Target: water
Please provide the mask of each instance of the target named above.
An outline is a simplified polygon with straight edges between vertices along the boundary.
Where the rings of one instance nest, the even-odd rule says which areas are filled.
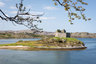
[[[96,39],[94,38],[77,38],[80,40],[84,42],[88,48],[86,50],[72,51],[24,51],[10,50],[0,50],[0,64],[96,64]],[[11,39],[6,39],[3,41],[4,40],[0,40],[1,43],[2,41],[6,43],[19,41],[17,39],[11,40],[13,39],[9,40]],[[34,40],[34,39],[22,39],[25,40]],[[35,39],[35,41],[36,40],[38,39]]]
[[[26,41],[33,40],[31,41],[36,40],[40,40],[40,38],[36,38],[32,39],[0,39],[0,44],[7,44],[14,43],[21,40]]]

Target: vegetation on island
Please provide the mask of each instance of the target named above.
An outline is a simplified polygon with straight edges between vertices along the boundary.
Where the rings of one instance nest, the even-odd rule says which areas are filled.
[[[9,44],[0,44],[0,46],[26,46],[34,48],[59,48],[57,47],[65,48],[63,47],[67,48],[70,47],[68,48],[73,47],[84,47],[84,43],[77,39],[73,38],[63,38],[55,37],[49,38],[47,37],[40,40],[34,41],[23,41],[21,40],[15,43]]]

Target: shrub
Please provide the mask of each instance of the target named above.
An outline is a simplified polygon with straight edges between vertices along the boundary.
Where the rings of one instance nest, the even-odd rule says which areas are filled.
[[[19,40],[18,42],[23,42],[23,40]]]
[[[61,32],[61,30],[59,29],[57,29],[57,32]]]

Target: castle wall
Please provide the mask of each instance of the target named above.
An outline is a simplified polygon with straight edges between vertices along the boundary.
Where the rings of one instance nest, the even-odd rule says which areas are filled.
[[[55,37],[67,37],[66,33],[57,33],[56,32]]]

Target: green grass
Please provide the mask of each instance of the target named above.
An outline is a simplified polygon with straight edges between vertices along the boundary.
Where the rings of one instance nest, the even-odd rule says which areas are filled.
[[[55,37],[51,37],[53,38],[49,38],[36,41],[23,41],[21,40],[15,43],[9,44],[0,44],[0,46],[25,46],[36,47],[40,46],[51,47],[55,47],[59,46],[62,47],[67,45],[74,46],[79,46],[84,45],[84,43],[77,39],[73,38],[63,38]],[[65,40],[65,42],[61,41],[64,40]]]
[[[62,37],[62,38],[57,37],[53,37],[52,39],[61,40],[63,39],[70,42],[74,42],[77,41],[75,42],[79,41],[81,41],[75,38],[66,38]]]
[[[10,44],[0,44],[0,46],[31,46],[31,47],[35,44],[37,43],[33,41],[18,41],[18,42]]]

